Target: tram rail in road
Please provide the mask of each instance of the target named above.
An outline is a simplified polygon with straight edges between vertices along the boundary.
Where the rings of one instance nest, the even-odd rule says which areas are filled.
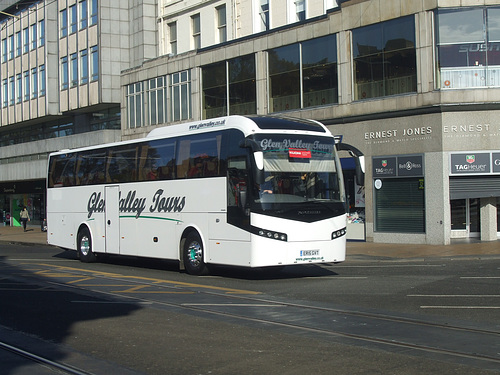
[[[343,343],[381,348],[389,351],[402,349],[416,356],[431,354],[435,357],[445,361],[465,363],[485,369],[496,370],[500,369],[500,331],[472,328],[467,326],[441,323],[430,318],[413,318],[334,308],[311,302],[303,303],[274,298],[254,291],[217,287],[208,285],[95,271],[44,263],[32,263],[31,267],[38,267],[37,275],[49,278],[48,282],[55,288],[66,289],[90,290],[113,303],[124,303],[147,304],[160,309],[191,310],[207,316],[216,316],[228,318],[246,324],[255,324],[275,327],[293,334],[298,332],[315,337],[337,341],[341,339]],[[96,299],[88,298],[71,302],[92,304]]]

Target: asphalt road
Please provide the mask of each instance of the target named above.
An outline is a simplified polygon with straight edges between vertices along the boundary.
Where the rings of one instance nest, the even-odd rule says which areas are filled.
[[[179,272],[176,263],[156,260],[112,257],[100,263],[86,264],[78,262],[74,253],[52,247],[0,244],[0,341],[95,374],[301,374],[492,374],[500,372],[500,258],[495,256],[440,258],[421,260],[385,259],[358,257],[337,265],[287,267],[280,273],[222,267],[214,268],[210,276],[195,277]],[[24,361],[8,360],[0,364],[1,374],[25,374],[31,367]]]

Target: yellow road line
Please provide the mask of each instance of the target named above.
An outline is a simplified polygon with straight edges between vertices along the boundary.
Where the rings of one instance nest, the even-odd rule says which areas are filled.
[[[261,294],[260,292],[229,288],[205,285],[193,283],[170,280],[165,280],[153,278],[136,276],[129,276],[113,273],[90,270],[84,270],[92,273],[93,275],[111,278],[117,278],[135,280],[144,282],[145,281],[157,284],[165,284],[177,287],[186,287],[197,288],[220,291],[230,294],[248,294],[252,295]],[[37,272],[42,275],[49,277],[81,277],[81,275],[73,275],[68,273],[64,273],[64,271],[76,271],[80,272],[83,270],[76,268],[43,263],[36,265],[47,267],[61,271],[60,273],[52,272],[48,270]],[[79,281],[75,280],[73,283]],[[107,286],[104,283],[103,286]]]

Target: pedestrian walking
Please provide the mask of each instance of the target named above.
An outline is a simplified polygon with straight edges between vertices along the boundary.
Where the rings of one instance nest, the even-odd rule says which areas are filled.
[[[30,221],[30,217],[27,209],[26,206],[23,206],[23,208],[20,213],[20,219],[21,221],[25,232],[27,231],[26,226],[27,226],[27,222]]]

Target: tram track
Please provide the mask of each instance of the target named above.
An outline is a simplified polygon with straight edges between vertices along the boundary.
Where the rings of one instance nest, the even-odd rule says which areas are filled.
[[[78,375],[93,375],[93,373],[59,362],[57,362],[20,348],[7,343],[0,340],[0,350],[7,352],[21,358],[26,361],[36,364],[43,367],[48,371],[61,374]],[[35,373],[40,373],[38,369]]]
[[[155,293],[125,293],[80,285],[76,282],[69,283],[54,281],[49,282],[59,287],[87,290],[113,298],[125,299],[131,303],[137,303],[167,307],[228,318],[244,322],[277,327],[293,332],[300,331],[324,338],[332,338],[385,348],[397,348],[411,351],[416,354],[431,353],[453,360],[461,359],[480,362],[478,366],[496,370],[500,369],[500,331],[483,329],[382,314],[298,303],[284,300],[279,301],[255,295],[236,295],[231,293],[212,290],[208,287],[198,284],[182,282],[174,282],[168,283],[159,279],[133,278],[121,275],[113,275],[90,271],[84,272],[60,266],[59,270],[86,280],[90,277],[95,280],[109,281],[150,288],[157,290],[178,292],[175,294],[168,294],[169,298],[152,297]],[[189,301],[185,298],[179,298],[179,291],[191,292],[197,299]],[[465,350],[462,343],[470,343]],[[431,340],[433,335],[440,340]]]

